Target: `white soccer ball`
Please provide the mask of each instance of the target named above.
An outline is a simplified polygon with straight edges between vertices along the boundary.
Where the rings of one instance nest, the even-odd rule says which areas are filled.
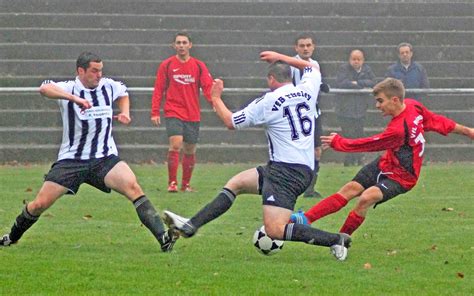
[[[264,226],[262,226],[257,230],[255,232],[253,238],[253,243],[254,245],[261,254],[268,255],[272,255],[279,252],[283,247],[284,243],[284,241],[279,240],[275,240],[271,238],[266,234]]]

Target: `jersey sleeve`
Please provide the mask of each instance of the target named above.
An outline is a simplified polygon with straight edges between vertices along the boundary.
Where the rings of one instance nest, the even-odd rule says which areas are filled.
[[[245,108],[232,114],[232,122],[235,129],[241,129],[258,125],[265,124],[265,96],[257,98],[253,101]]]
[[[423,110],[424,120],[423,122],[425,131],[433,131],[446,136],[448,134],[455,128],[456,122],[442,115],[433,112],[427,109],[426,107],[422,106]]]
[[[126,85],[122,82],[121,81],[117,81],[110,79],[108,79],[113,91],[113,96],[112,100],[114,101],[118,98],[129,95],[128,92]]]
[[[168,68],[164,65],[170,63],[168,60],[168,62],[164,63],[166,62],[161,63],[157,70],[156,79],[155,78],[154,88],[152,96],[152,100],[151,115],[152,117],[161,115],[160,114],[160,110],[161,102],[166,85],[167,77],[166,68]]]
[[[305,67],[303,70],[303,75],[299,84],[298,83],[298,87],[305,89],[307,91],[316,95],[320,92],[319,91],[321,83],[321,74],[318,66],[315,65],[311,67]]]
[[[340,135],[336,135],[332,142],[331,141],[331,146],[334,150],[344,152],[368,152],[381,151],[389,149],[393,149],[399,147],[404,144],[405,139],[403,131],[391,127],[389,127],[381,133],[374,135],[370,137],[355,139],[350,139],[341,137]]]
[[[200,86],[207,101],[212,104],[211,94],[211,90],[213,82],[213,78],[204,62],[200,62],[201,67],[202,71],[200,77]]]

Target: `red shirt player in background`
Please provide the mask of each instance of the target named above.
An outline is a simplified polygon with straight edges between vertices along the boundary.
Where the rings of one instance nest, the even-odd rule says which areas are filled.
[[[444,135],[455,133],[467,136],[474,140],[474,129],[463,126],[441,115],[432,112],[416,100],[412,99],[404,99],[405,91],[402,82],[393,78],[388,78],[374,86],[373,92],[376,102],[376,108],[381,111],[383,116],[391,116],[392,118],[385,130],[381,133],[367,138],[352,139],[344,138],[336,133],[321,137],[323,144],[341,152],[369,152],[386,150],[384,154],[361,169],[356,175],[353,180],[346,184],[336,193],[322,200],[305,213],[296,213],[292,215],[292,221],[296,223],[311,223],[327,215],[338,211],[354,198],[359,197],[356,206],[349,214],[340,231],[351,235],[363,222],[370,207],[383,203],[396,196],[407,192],[415,186],[418,180],[423,159],[425,140],[423,136],[425,131],[433,131]]]
[[[158,69],[152,99],[151,122],[158,127],[161,123],[160,114],[160,108],[163,95],[165,95],[164,112],[167,134],[169,138],[169,149],[167,158],[168,164],[168,192],[178,192],[177,173],[179,162],[179,156],[181,149],[183,150],[182,165],[183,172],[182,176],[181,191],[192,192],[190,185],[192,173],[196,160],[196,147],[199,138],[200,116],[200,105],[199,96],[201,87],[207,100],[212,104],[210,95],[213,79],[206,66],[202,61],[190,56],[192,45],[191,37],[185,32],[176,33],[172,46],[176,51],[176,55],[170,57],[162,62]]]

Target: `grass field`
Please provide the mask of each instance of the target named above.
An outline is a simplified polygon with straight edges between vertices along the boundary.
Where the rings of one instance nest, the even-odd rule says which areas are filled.
[[[0,249],[0,295],[34,294],[87,295],[103,294],[206,295],[474,295],[474,170],[474,164],[453,164],[439,165],[427,164],[418,185],[412,191],[369,212],[368,219],[353,236],[353,244],[347,262],[337,262],[326,248],[287,242],[281,252],[271,257],[260,255],[251,244],[252,235],[261,224],[261,202],[258,196],[240,196],[229,212],[202,228],[194,239],[179,239],[172,254],[161,253],[158,245],[147,229],[141,226],[133,207],[126,199],[115,193],[106,195],[84,184],[76,197],[63,197],[28,231],[16,246]],[[191,215],[214,196],[230,176],[241,170],[252,166],[246,164],[232,165],[198,164],[192,184],[200,191],[190,194],[170,194],[166,192],[166,171],[164,165],[132,166],[150,200],[161,210],[170,209],[185,216]],[[32,200],[42,182],[42,177],[49,166],[2,166],[0,170],[0,234],[8,232],[12,223],[21,210],[23,200]],[[358,168],[345,168],[339,165],[324,164],[318,185],[323,195],[331,194],[352,177]],[[353,203],[347,208],[312,225],[328,231],[338,231]],[[300,198],[296,206],[307,209],[318,200]]]

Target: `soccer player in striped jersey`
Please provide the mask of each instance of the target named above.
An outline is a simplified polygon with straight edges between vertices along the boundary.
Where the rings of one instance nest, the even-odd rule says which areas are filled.
[[[321,110],[317,102],[316,109],[315,129],[314,138],[314,146],[315,159],[313,172],[314,172],[312,181],[302,196],[309,198],[320,198],[321,194],[315,190],[320,166],[319,165],[322,152],[320,136],[322,135],[322,131]],[[319,63],[311,58],[316,48],[316,43],[314,37],[310,34],[305,33],[297,36],[294,47],[297,54],[295,58],[308,61],[319,67]],[[300,81],[304,73],[295,67],[291,67],[293,84],[297,85]],[[321,83],[321,92],[329,92],[329,87],[327,84]]]
[[[213,80],[205,63],[191,56],[190,51],[192,44],[190,36],[185,32],[178,32],[172,44],[177,53],[163,61],[158,68],[152,99],[151,120],[153,124],[157,126],[161,125],[160,112],[162,98],[165,97],[165,102],[163,107],[167,134],[169,139],[169,146],[167,158],[168,168],[168,192],[178,192],[177,176],[180,154],[182,149],[182,178],[180,191],[189,192],[194,191],[190,184],[192,174],[196,161],[196,151],[199,138],[200,116],[200,103],[199,96],[201,88],[206,99],[211,103],[210,94]]]
[[[165,221],[171,228],[175,228],[185,237],[193,236],[199,228],[228,211],[239,194],[260,194],[262,198],[264,227],[268,235],[275,239],[290,241],[298,241],[310,244],[330,247],[333,254],[339,260],[344,260],[347,256],[347,250],[351,242],[350,236],[344,234],[330,233],[302,224],[288,223],[292,211],[299,195],[303,193],[312,180],[314,164],[314,121],[321,77],[318,66],[305,61],[270,51],[260,53],[261,59],[270,63],[267,78],[267,82],[271,91],[256,99],[243,109],[233,113],[226,107],[221,98],[224,81],[216,79],[211,94],[216,113],[228,129],[242,129],[254,126],[264,126],[267,135],[269,150],[269,161],[267,165],[246,170],[237,174],[228,181],[217,197],[190,219],[185,218],[169,211],[165,211]],[[304,74],[300,83],[295,86],[292,82],[290,65],[302,69]]]
[[[322,200],[305,213],[296,213],[292,215],[292,220],[296,223],[311,223],[325,216],[338,211],[347,205],[348,201],[358,197],[355,207],[349,214],[339,232],[351,235],[364,221],[369,209],[411,190],[417,183],[422,165],[425,143],[424,132],[433,131],[443,135],[454,133],[474,139],[474,129],[459,124],[450,119],[429,110],[419,102],[413,99],[405,98],[405,89],[401,81],[393,78],[387,78],[373,87],[373,93],[376,103],[376,108],[381,111],[382,115],[392,117],[386,128],[382,133],[365,138],[352,139],[344,138],[336,133],[321,137],[323,144],[342,152],[368,152],[385,150],[384,154],[362,168],[351,181],[346,184],[336,193]]]
[[[25,206],[13,225],[9,234],[4,235],[0,241],[0,246],[6,246],[16,243],[22,236],[38,219],[43,212],[53,205],[55,201],[65,194],[76,194],[81,184],[86,183],[104,192],[109,193],[113,190],[122,194],[133,203],[140,220],[152,233],[161,245],[162,251],[166,252],[171,251],[177,236],[173,236],[173,231],[166,230],[160,217],[151,203],[147,198],[138,183],[135,175],[128,165],[118,157],[117,149],[112,136],[112,124],[113,118],[123,124],[131,123],[129,97],[126,86],[122,83],[102,76],[103,63],[100,57],[90,52],[82,52],[78,58],[76,64],[77,77],[73,80],[60,82],[46,81],[42,84],[39,91],[45,97],[57,100],[61,113],[63,125],[63,135],[57,161],[51,167],[39,192],[34,200]],[[114,101],[120,112],[113,117],[113,105]]]

